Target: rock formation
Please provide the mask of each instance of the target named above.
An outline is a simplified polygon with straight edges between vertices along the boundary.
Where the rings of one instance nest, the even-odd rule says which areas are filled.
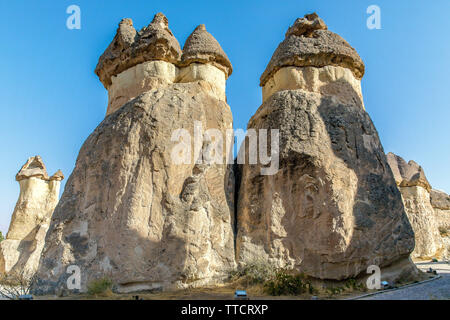
[[[432,189],[430,193],[431,204],[434,210],[436,222],[438,228],[439,233],[441,236],[443,249],[440,258],[450,260],[450,196],[442,191]]]
[[[416,246],[411,256],[414,258],[422,258],[427,259],[433,257],[441,257],[446,255],[447,246],[439,230],[450,228],[450,211],[445,212],[450,208],[450,198],[444,193],[432,189],[421,166],[411,160],[407,163],[403,158],[392,153],[387,153],[387,159],[395,178],[396,182],[401,193],[406,212],[413,228],[415,235],[415,240]]]
[[[243,164],[237,212],[237,224],[238,228],[236,253],[240,263],[244,264],[263,259],[277,266],[292,268],[320,279],[344,279],[365,273],[368,266],[374,264],[382,268],[394,264],[406,264],[410,270],[415,269],[407,260],[414,247],[414,235],[404,210],[400,195],[389,167],[375,127],[364,109],[360,81],[364,73],[364,65],[357,53],[344,39],[328,30],[324,22],[315,13],[296,20],[287,32],[284,41],[278,46],[261,78],[263,103],[248,123],[248,129],[279,129],[279,151],[273,153],[272,161],[279,155],[279,169],[274,175],[261,175],[263,164]]]
[[[450,196],[442,191],[432,189],[430,193],[431,204],[433,208],[435,213],[435,217],[437,221],[438,228],[444,233],[446,232],[450,235]]]
[[[219,161],[213,161],[218,141],[209,129],[214,128],[220,136],[233,127],[230,108],[225,101],[225,81],[231,73],[231,64],[218,43],[202,26],[197,27],[185,43],[183,53],[168,26],[168,19],[159,12],[148,26],[137,32],[129,19],[122,20],[112,43],[100,58],[96,72],[109,94],[108,108],[106,117],[84,143],[79,153],[75,168],[68,181],[61,199],[55,211],[38,273],[37,293],[53,292],[66,286],[68,265],[78,265],[81,270],[81,292],[91,280],[106,276],[111,278],[119,292],[193,286],[212,283],[223,278],[229,269],[235,267],[234,252],[233,176],[230,168],[225,162],[230,146],[218,145],[224,152],[220,153]],[[184,129],[188,136],[176,135]],[[200,139],[189,139],[199,132]],[[186,159],[180,165],[177,159]]]
[[[20,188],[20,194],[12,216],[8,233],[5,240],[0,243],[0,273],[23,273],[28,276],[32,275],[36,271],[44,244],[45,238],[54,209],[58,202],[60,186],[60,182],[65,178],[59,169],[53,176],[49,177],[47,173],[46,168],[40,156],[36,156],[28,159],[17,174],[15,180],[19,182]]]

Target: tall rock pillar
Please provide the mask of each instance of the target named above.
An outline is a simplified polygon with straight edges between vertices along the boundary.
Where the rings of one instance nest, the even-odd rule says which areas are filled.
[[[414,247],[414,235],[405,213],[400,195],[389,167],[376,130],[369,116],[365,111],[361,91],[360,81],[364,73],[364,64],[355,50],[340,36],[328,30],[324,22],[314,13],[296,20],[286,33],[284,41],[278,46],[260,80],[263,94],[263,103],[249,122],[247,129],[256,129],[279,130],[279,146],[272,159],[279,158],[279,169],[273,174],[262,174],[264,166],[260,164],[243,164],[237,215],[237,256],[239,263],[244,264],[263,259],[276,266],[291,268],[317,278],[338,280],[357,276],[366,272],[368,265],[377,265],[382,268],[404,260],[409,267],[409,255]]]
[[[443,252],[443,241],[439,231],[438,221],[433,208],[430,196],[431,187],[421,166],[412,160],[407,163],[403,158],[392,153],[388,153],[387,158],[397,184],[400,191],[406,212],[415,234],[415,247],[411,256],[414,258],[423,258],[428,259],[436,256],[440,256]]]
[[[15,272],[30,275],[36,271],[44,244],[45,238],[54,209],[58,202],[60,186],[60,182],[64,179],[62,172],[58,170],[53,176],[49,177],[44,164],[40,156],[36,156],[28,159],[17,174],[15,179],[19,182],[20,188],[20,193],[11,220],[9,229],[5,240],[0,243],[0,272],[5,273]]]
[[[232,126],[232,114],[223,94],[219,94],[211,74],[223,80],[220,88],[224,90],[225,80],[231,73],[231,64],[218,43],[207,31],[196,32],[187,40],[183,52],[168,26],[168,19],[159,12],[148,26],[137,32],[129,19],[123,20],[112,43],[100,58],[96,72],[109,94],[107,116],[85,142],[79,153],[75,168],[68,181],[49,230],[48,238],[38,273],[37,293],[53,292],[66,286],[67,266],[77,265],[81,272],[81,291],[85,291],[90,280],[108,276],[115,284],[115,289],[120,292],[194,286],[214,283],[224,278],[228,269],[234,268],[233,214],[233,183],[230,179],[230,169],[226,162],[226,143],[220,140]],[[212,157],[219,161],[208,161]]]

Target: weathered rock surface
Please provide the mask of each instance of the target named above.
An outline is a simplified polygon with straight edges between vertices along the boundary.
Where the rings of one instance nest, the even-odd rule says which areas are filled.
[[[36,271],[44,244],[46,232],[47,232],[53,211],[58,202],[60,186],[60,181],[65,178],[59,169],[53,176],[49,177],[44,164],[40,156],[36,156],[28,159],[16,176],[16,180],[20,183],[20,192],[18,200],[11,219],[10,227],[5,240],[0,243],[0,273],[23,273],[28,276],[32,275]]]
[[[435,215],[436,222],[442,239],[443,247],[443,258],[450,259],[450,196],[443,191],[437,190],[432,189],[430,193],[431,202]]]
[[[441,230],[446,232],[450,237],[450,196],[442,191],[432,189],[430,194],[431,204],[435,212],[435,216],[437,221],[438,226]]]
[[[387,155],[387,159],[395,178],[397,184],[402,187],[415,186],[420,186],[424,188],[429,192],[431,191],[431,186],[429,183],[421,166],[412,160],[407,163],[404,159],[390,152]]]
[[[362,106],[362,100],[343,99],[342,91],[351,92],[355,82],[363,76],[364,67],[357,53],[343,39],[327,30],[323,22],[315,15],[308,15],[303,19],[298,19],[276,51],[261,79],[261,86],[268,85],[277,72],[294,67],[300,73],[337,72],[338,68],[347,68],[353,75],[339,71],[345,77],[327,79],[336,89],[325,94],[316,88],[312,79],[304,76],[299,88],[281,86],[268,95],[248,124],[248,129],[279,129],[279,171],[272,175],[261,175],[262,164],[243,164],[237,212],[237,257],[242,265],[262,258],[277,266],[292,268],[317,278],[326,279],[345,279],[365,273],[368,266],[373,264],[384,267],[403,261],[414,269],[407,260],[414,247],[414,235],[404,210],[401,198],[374,125]],[[360,93],[354,91],[353,97],[358,97]]]
[[[192,148],[190,153],[181,147],[178,138],[172,141],[174,130],[185,128],[192,138],[199,123],[204,131],[213,127],[225,136],[225,131],[232,128],[232,117],[230,109],[224,100],[218,99],[214,92],[214,85],[205,80],[198,79],[183,83],[159,83],[159,74],[152,73],[141,77],[150,84],[128,102],[109,114],[85,142],[79,153],[75,168],[68,181],[61,199],[55,211],[38,273],[39,280],[35,293],[53,292],[66,286],[66,270],[69,265],[78,265],[81,270],[81,292],[91,280],[105,276],[110,277],[121,292],[210,284],[220,280],[235,266],[233,193],[234,187],[231,169],[225,162],[226,152],[221,155],[222,163],[201,162],[212,157],[211,142],[206,142],[196,147],[194,140],[184,138],[183,143]],[[174,162],[174,155],[189,158],[186,164]],[[169,47],[161,52],[171,52]]]
[[[438,230],[438,226],[432,206],[431,207],[429,192],[424,188],[420,186],[410,186],[404,187],[400,186],[400,188],[406,212],[413,228],[415,235],[415,248],[411,256],[413,257],[426,258],[433,257],[440,253],[442,249],[442,240]]]
[[[232,74],[232,66],[226,54],[216,40],[206,29],[205,25],[199,25],[188,38],[183,48],[183,54],[181,58],[180,66],[186,66],[194,63],[211,64],[224,72],[227,78]]]
[[[286,33],[285,39],[280,44],[274,53],[268,65],[260,78],[260,85],[263,87],[266,83],[279,69],[290,66],[301,67],[305,67],[309,66],[319,68],[327,66],[338,66],[346,68],[352,71],[355,77],[360,80],[364,74],[364,65],[356,50],[351,47],[342,37],[328,30],[324,22],[314,13],[295,20],[294,25],[290,27]]]
[[[436,208],[444,210],[450,210],[450,195],[449,195],[442,191],[438,190],[432,189],[430,193],[431,205],[432,203],[433,208]]]
[[[435,211],[433,208],[430,196],[430,190],[434,196],[434,203],[437,204],[445,205],[445,199],[438,197],[436,192],[431,191],[431,187],[421,166],[412,160],[407,163],[403,158],[392,153],[388,153],[387,158],[402,196],[406,212],[413,228],[415,235],[415,248],[412,254],[412,258],[429,258],[442,255],[444,247],[442,238],[439,232],[439,225]]]
[[[100,58],[97,66],[95,72],[99,77],[104,86],[108,89],[111,82],[111,78],[132,67],[148,61],[164,61],[175,64],[180,60],[182,54],[179,43],[173,35],[168,26],[168,19],[161,13],[157,13],[153,20],[148,26],[137,32],[134,27],[131,19],[123,19],[120,23],[115,37],[112,42]]]

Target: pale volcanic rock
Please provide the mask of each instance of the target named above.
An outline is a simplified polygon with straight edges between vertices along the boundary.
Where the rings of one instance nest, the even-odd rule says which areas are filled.
[[[432,189],[430,193],[431,203],[434,210],[438,226],[440,228],[443,230],[446,230],[450,237],[450,196],[442,191]]]
[[[303,19],[298,19],[276,51],[261,79],[261,86],[278,81],[276,74],[280,72],[293,73],[292,78],[298,77],[300,86],[288,87],[265,94],[265,100],[248,123],[247,129],[279,129],[279,169],[274,175],[261,175],[262,164],[243,164],[237,211],[237,231],[236,250],[239,263],[244,265],[264,258],[275,266],[291,268],[316,278],[339,280],[354,277],[366,272],[366,268],[372,264],[384,267],[407,264],[409,269],[415,269],[407,259],[414,246],[414,235],[404,210],[401,198],[374,125],[358,100],[345,98],[342,93],[363,76],[364,66],[355,50],[337,35],[327,30],[323,22],[315,15],[308,15]],[[333,90],[324,93],[317,84],[328,81],[322,74],[340,73]],[[359,97],[361,92],[358,88],[351,97]]]
[[[415,235],[415,249],[411,256],[414,258],[428,258],[438,256],[442,253],[443,245],[442,239],[439,233],[439,227],[430,197],[431,186],[426,177],[423,168],[415,162],[411,160],[407,162],[401,157],[390,152],[387,155],[387,159],[401,194],[405,209],[414,231]]]
[[[179,71],[175,65],[164,61],[148,61],[132,67],[111,78],[111,84],[108,89],[108,104],[106,116],[113,113],[126,103],[141,94],[156,87],[166,87],[172,84],[177,79]]]
[[[354,104],[364,109],[361,87],[361,81],[355,78],[350,69],[338,66],[326,66],[321,68],[311,67],[300,67],[290,66],[279,69],[265,84],[262,89],[263,102],[267,100],[271,95],[279,91],[300,89],[308,91],[336,97],[342,104]]]
[[[443,256],[450,260],[450,196],[444,192],[439,190],[432,189],[430,193],[431,202],[435,215],[436,222],[440,233],[442,237],[443,244],[444,250]]]
[[[53,211],[58,202],[60,186],[60,181],[65,178],[59,169],[53,176],[49,177],[44,164],[40,156],[36,156],[28,159],[16,176],[20,186],[20,192],[18,200],[12,216],[10,226],[5,240],[0,243],[0,272],[5,273],[16,272],[31,275],[35,272],[38,266],[40,257]]]
[[[218,98],[211,83],[203,79],[182,83],[155,83],[107,116],[85,142],[78,156],[75,168],[68,181],[61,199],[55,211],[38,273],[37,293],[53,292],[64,287],[68,275],[65,271],[70,264],[81,268],[81,291],[85,291],[88,283],[92,280],[107,276],[114,280],[116,291],[123,292],[214,284],[227,276],[227,272],[235,267],[234,236],[234,182],[231,167],[225,163],[228,148],[223,141],[221,163],[201,162],[212,157],[211,141],[195,146],[194,139],[183,138],[183,143],[191,147],[191,152],[178,148],[181,142],[172,138],[177,129],[186,129],[192,138],[199,123],[204,130],[215,128],[224,138],[226,130],[232,128],[232,113],[224,100]],[[145,81],[154,76],[138,70],[138,65],[129,68],[130,74],[123,77],[132,84],[138,79]],[[173,159],[173,154],[189,158],[188,164],[179,164]],[[160,67],[173,78],[171,68]],[[159,68],[155,64],[147,68]]]
[[[411,256],[414,258],[430,258],[440,254],[443,247],[442,239],[439,233],[438,226],[433,208],[430,201],[430,195],[427,189],[420,186],[400,186],[399,188],[401,192],[406,212],[413,228],[415,236],[415,248]]]

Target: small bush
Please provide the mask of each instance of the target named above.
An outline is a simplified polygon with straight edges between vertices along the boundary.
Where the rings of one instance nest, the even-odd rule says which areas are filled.
[[[240,266],[237,270],[230,271],[230,276],[231,280],[243,280],[249,285],[263,284],[264,283],[275,275],[276,269],[267,262],[263,261],[259,261],[257,262],[251,263],[244,266]]]
[[[340,294],[346,290],[342,287],[329,287],[331,288],[327,288],[326,290],[331,296]]]
[[[111,279],[107,277],[103,277],[103,278],[95,280],[93,280],[88,284],[87,288],[90,295],[98,295],[111,294],[112,292],[113,283]]]
[[[314,291],[314,289],[309,281],[307,281],[307,277],[303,274],[292,274],[285,270],[282,269],[277,271],[275,275],[268,281],[264,283],[264,288],[267,294],[274,296],[287,295],[299,295],[304,293],[308,293],[312,294]]]
[[[365,291],[366,287],[364,284],[365,283],[358,283],[356,279],[352,278],[346,280],[345,285],[346,288],[349,289],[357,291]]]
[[[36,277],[27,275],[24,271],[19,272],[12,272],[8,274],[0,274],[0,297],[8,299],[18,299],[19,296],[23,295],[27,295],[31,293],[31,289],[36,282]]]
[[[449,230],[446,228],[442,226],[441,225],[438,229],[440,233],[441,236],[446,237],[444,236],[449,236],[450,234]]]

